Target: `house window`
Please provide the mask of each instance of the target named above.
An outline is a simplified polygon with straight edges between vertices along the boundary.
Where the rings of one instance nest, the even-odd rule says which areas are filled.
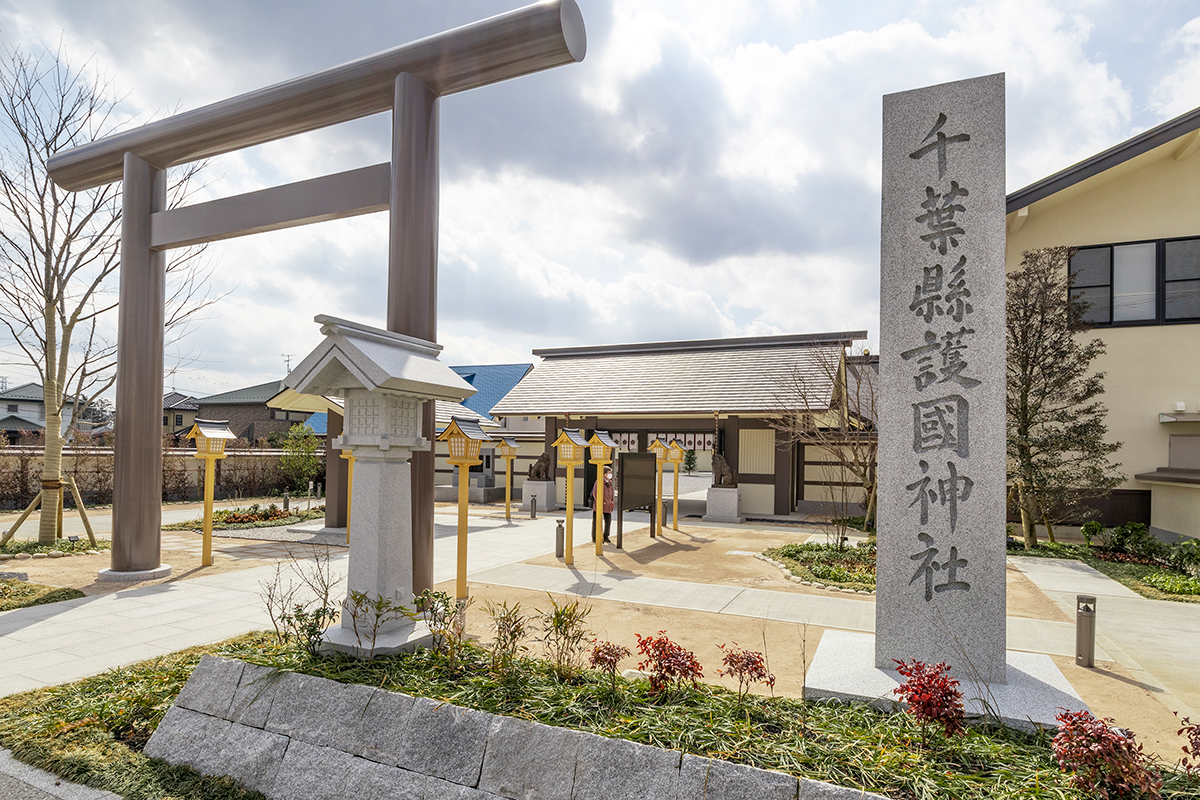
[[[19,404],[7,404],[7,413],[13,414],[18,413],[19,409]]]
[[[183,425],[183,414],[175,414],[175,426],[179,427]]]
[[[168,415],[163,414],[163,426],[166,427],[168,426]]]
[[[46,420],[46,409],[44,404],[39,404],[39,420]]]
[[[1070,292],[1071,299],[1086,304],[1082,320],[1101,326],[1200,322],[1200,237],[1108,245],[1080,248],[1072,258],[1070,268],[1074,278]]]

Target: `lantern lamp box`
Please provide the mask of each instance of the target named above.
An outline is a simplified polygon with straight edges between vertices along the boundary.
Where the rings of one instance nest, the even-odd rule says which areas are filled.
[[[413,600],[411,471],[409,459],[414,451],[427,450],[432,444],[422,436],[422,418],[427,400],[460,401],[476,393],[472,387],[437,359],[442,348],[438,344],[323,315],[314,317],[326,339],[297,365],[283,383],[301,394],[344,398],[344,433],[333,446],[351,450],[355,459],[347,594],[340,625],[325,630],[324,646],[354,655],[385,654],[409,650],[430,640],[426,624],[403,617],[385,623],[371,647],[353,632],[356,612],[348,597],[361,592],[369,601],[385,600],[411,607]]]

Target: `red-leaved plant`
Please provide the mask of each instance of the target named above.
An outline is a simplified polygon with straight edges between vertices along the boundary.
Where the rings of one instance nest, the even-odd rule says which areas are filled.
[[[1176,734],[1187,737],[1188,743],[1183,746],[1184,756],[1181,762],[1181,767],[1190,775],[1200,776],[1200,722],[1192,723],[1188,717],[1184,717],[1180,720],[1183,726]],[[1177,718],[1179,713],[1173,712]]]
[[[690,680],[694,686],[699,678],[703,677],[702,667],[692,652],[685,649],[668,638],[665,631],[660,631],[657,637],[636,635],[639,653],[646,656],[646,660],[639,662],[638,670],[650,670],[650,681],[652,694],[659,694],[673,683],[682,683]]]
[[[768,672],[763,654],[760,652],[738,649],[736,641],[732,647],[728,648],[723,644],[717,646],[724,652],[723,663],[726,668],[718,671],[718,675],[738,678],[739,690],[738,698],[739,702],[743,700],[751,684],[756,683],[765,683],[768,687],[773,689],[776,677]]]
[[[922,738],[926,739],[927,725],[938,724],[943,727],[945,736],[962,735],[965,731],[963,702],[958,680],[949,675],[950,668],[945,662],[929,665],[916,659],[910,663],[893,659],[897,666],[897,671],[907,679],[893,691],[907,706],[907,711],[921,724]]]
[[[1123,798],[1144,798],[1158,800],[1162,783],[1160,775],[1150,767],[1148,760],[1132,732],[1115,727],[1111,718],[1097,719],[1087,711],[1074,712],[1061,708],[1056,718],[1060,726],[1052,742],[1052,749],[1062,771],[1071,771],[1070,784],[1090,796],[1108,799]]]
[[[615,693],[616,687],[616,670],[620,660],[632,654],[628,648],[606,641],[594,639],[589,661],[591,666],[604,672],[610,676],[610,687]]]

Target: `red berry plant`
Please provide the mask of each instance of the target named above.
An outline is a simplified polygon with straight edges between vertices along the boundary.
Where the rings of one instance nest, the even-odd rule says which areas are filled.
[[[660,631],[657,637],[636,635],[638,642],[638,652],[642,655],[646,656],[646,660],[639,662],[638,669],[643,670],[649,669],[652,694],[658,695],[673,684],[681,684],[685,681],[691,681],[694,687],[699,678],[703,677],[702,667],[692,652],[687,650],[667,637],[665,631]]]
[[[1183,746],[1184,756],[1181,762],[1182,768],[1190,775],[1200,776],[1200,722],[1192,723],[1188,717],[1184,717],[1180,720],[1183,726],[1176,734],[1187,737],[1188,743]]]
[[[1162,783],[1159,774],[1151,768],[1141,746],[1135,742],[1134,733],[1115,727],[1111,718],[1097,719],[1087,711],[1072,712],[1061,708],[1056,718],[1060,726],[1052,742],[1052,750],[1062,770],[1072,772],[1069,782],[1089,796],[1109,800],[1117,798],[1146,798],[1158,800]]]
[[[717,671],[719,676],[735,677],[739,684],[738,702],[742,702],[752,683],[763,683],[773,689],[775,682],[775,675],[768,673],[763,653],[740,649],[735,641],[728,650],[724,644],[718,645],[724,654],[723,661],[725,669]]]
[[[940,723],[946,737],[965,734],[964,708],[958,680],[949,675],[950,668],[944,661],[931,666],[914,658],[911,663],[893,659],[897,666],[897,671],[906,678],[894,691],[907,705],[907,711],[920,723],[923,739],[927,739],[927,725]]]
[[[610,675],[610,688],[615,694],[616,688],[616,670],[620,661],[631,654],[629,648],[606,641],[593,639],[593,647],[590,656],[590,665]]]

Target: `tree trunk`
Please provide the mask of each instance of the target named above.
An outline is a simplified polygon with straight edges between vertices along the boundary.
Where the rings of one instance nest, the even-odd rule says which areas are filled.
[[[40,514],[38,542],[42,545],[53,545],[57,539],[59,512],[63,439],[61,433],[62,422],[57,399],[58,394],[56,382],[52,379],[47,381],[44,390],[44,399],[46,410],[42,483],[42,498]]]
[[[1034,548],[1038,545],[1032,505],[1033,498],[1026,488],[1026,483],[1019,479],[1016,483],[1021,514],[1021,521],[1024,539],[1025,549],[1029,550]]]
[[[1043,512],[1042,519],[1047,531],[1048,539],[1049,543],[1056,543],[1053,526],[1052,525],[1047,512]]]

